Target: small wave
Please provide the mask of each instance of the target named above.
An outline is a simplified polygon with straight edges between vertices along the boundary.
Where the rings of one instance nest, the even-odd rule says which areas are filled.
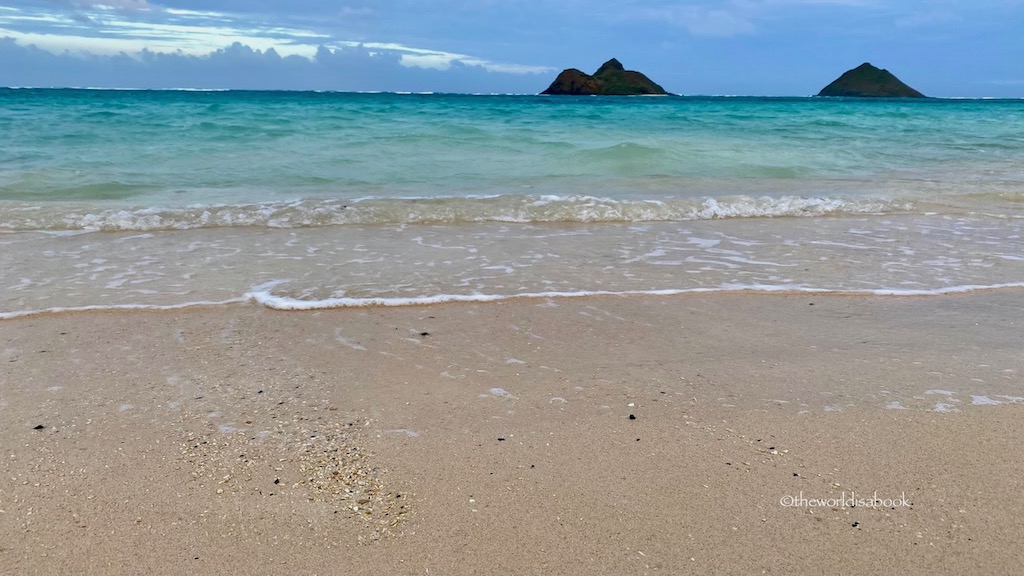
[[[274,295],[270,290],[283,281],[274,281],[254,288],[240,297],[216,301],[200,301],[161,305],[148,304],[95,305],[56,307],[27,310],[0,312],[0,321],[40,315],[83,312],[152,311],[166,311],[250,303],[281,311],[309,311],[344,308],[421,306],[451,303],[483,303],[527,299],[560,299],[613,296],[650,296],[659,297],[697,294],[738,293],[811,294],[831,296],[928,297],[1010,289],[1024,289],[1024,282],[1017,282],[986,285],[966,285],[914,290],[881,288],[877,289],[845,289],[819,288],[802,285],[748,285],[728,284],[715,287],[699,287],[695,288],[609,291],[605,290],[557,291],[502,294],[441,294],[410,297],[389,297],[331,298],[316,300],[306,300]]]
[[[496,195],[492,196],[424,198],[307,199],[287,202],[197,206],[173,208],[131,208],[101,209],[85,206],[51,206],[30,210],[15,204],[0,208],[0,229],[29,230],[147,231],[227,227],[295,228],[340,225],[409,224],[446,224],[496,222],[538,223],[558,222],[577,223],[614,223],[703,220],[737,218],[809,217],[891,213],[911,210],[915,207],[907,201],[790,196],[774,197],[733,196],[716,198],[674,198],[659,200],[625,200],[587,196]]]
[[[915,290],[881,288],[877,289],[840,289],[818,288],[801,285],[742,285],[730,284],[714,287],[679,289],[634,290],[618,291],[588,290],[565,292],[554,291],[507,294],[442,294],[414,297],[387,297],[331,298],[316,300],[304,300],[273,295],[269,290],[255,290],[245,294],[245,299],[273,309],[285,311],[301,311],[361,307],[391,307],[416,306],[449,303],[482,303],[521,299],[557,299],[602,296],[672,296],[690,294],[730,293],[807,293],[826,295],[873,296],[896,296],[907,297],[934,296],[1017,288],[1024,288],[1024,281],[989,285],[967,285]]]
[[[248,296],[217,301],[202,301],[163,305],[135,304],[111,305],[96,305],[55,307],[27,310],[4,312],[0,312],[0,320],[8,320],[22,317],[75,312],[146,311],[167,311],[201,307],[213,307],[246,302],[252,300]]]

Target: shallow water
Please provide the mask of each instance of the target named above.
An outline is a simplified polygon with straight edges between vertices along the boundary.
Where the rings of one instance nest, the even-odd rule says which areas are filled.
[[[0,240],[0,315],[7,317],[43,310],[91,307],[166,307],[248,300],[286,309],[612,293],[671,293],[727,290],[820,291],[921,295],[1024,285],[1024,101],[917,101],[796,98],[565,98],[561,97],[240,92],[46,90],[0,90]]]

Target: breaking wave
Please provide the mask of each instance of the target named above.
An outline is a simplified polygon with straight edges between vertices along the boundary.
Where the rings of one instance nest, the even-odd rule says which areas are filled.
[[[449,224],[491,222],[529,223],[605,223],[708,220],[734,218],[814,217],[906,212],[915,209],[911,202],[879,199],[787,196],[775,197],[732,196],[716,198],[685,198],[658,200],[624,200],[586,196],[501,196],[390,199],[366,198],[353,200],[311,199],[283,202],[189,206],[173,208],[102,208],[95,205],[8,205],[0,209],[0,229],[12,230],[87,231],[149,231],[228,227],[298,228],[343,225],[405,224]]]

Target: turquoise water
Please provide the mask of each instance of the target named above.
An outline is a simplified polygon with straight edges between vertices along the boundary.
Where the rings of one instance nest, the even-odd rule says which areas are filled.
[[[680,218],[688,200],[740,196],[787,196],[845,200],[853,211],[867,198],[885,203],[908,201],[963,202],[962,195],[1005,193],[1011,202],[1019,200],[1024,173],[1024,101],[875,101],[763,98],[556,98],[552,97],[251,92],[8,90],[0,92],[0,132],[8,135],[0,151],[0,201],[43,204],[51,215],[63,216],[61,204],[83,203],[83,208],[165,209],[168,216],[190,205],[267,205],[284,209],[301,201],[309,209],[341,210],[336,203],[373,199],[501,196],[481,208],[465,202],[423,208],[422,219],[497,219],[620,220]],[[587,210],[530,211],[537,197],[583,195],[628,202],[680,201],[675,211],[647,209],[648,215],[598,216]],[[375,203],[372,215],[362,215],[358,203],[348,215],[318,215],[332,222],[418,219],[405,205],[392,214]],[[6,212],[0,222],[9,228],[87,227],[73,219],[25,222]],[[93,226],[132,229],[146,224],[102,219]],[[182,214],[171,227],[198,225]],[[294,209],[294,225],[310,224]]]
[[[544,298],[592,293],[666,293],[725,290],[853,291],[880,294],[928,294],[1024,284],[1024,100],[861,100],[801,98],[614,98],[286,92],[227,92],[0,89],[0,287],[0,315],[83,307],[179,306],[250,299],[284,308],[530,297]]]

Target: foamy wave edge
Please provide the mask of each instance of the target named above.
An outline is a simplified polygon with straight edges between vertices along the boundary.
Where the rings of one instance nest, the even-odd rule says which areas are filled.
[[[592,223],[616,223],[754,218],[808,217],[890,213],[913,210],[913,203],[896,200],[789,196],[775,197],[731,196],[715,198],[682,198],[658,200],[624,200],[586,196],[548,196],[499,195],[495,196],[392,199],[370,198],[351,200],[329,199],[305,199],[296,201],[250,204],[197,206],[174,208],[125,208],[98,210],[94,207],[53,208],[52,212],[22,207],[0,213],[0,229],[17,230],[146,231],[231,227],[297,228],[342,225],[483,223],[488,222],[527,223],[565,222]]]
[[[681,289],[670,289],[607,291],[540,292],[509,294],[444,294],[416,297],[389,297],[333,298],[309,301],[277,296],[265,290],[246,293],[245,299],[276,310],[289,311],[303,311],[342,308],[369,307],[391,307],[414,306],[448,303],[482,303],[521,299],[559,299],[604,296],[670,296],[690,294],[735,293],[803,293],[827,295],[921,297],[1018,288],[1024,288],[1024,281],[989,285],[966,285],[928,289],[837,289],[809,287],[800,285],[724,285],[717,287],[704,287]]]
[[[5,312],[0,312],[0,321],[24,317],[65,313],[90,312],[139,311],[169,311],[203,307],[212,307],[249,302],[251,299],[248,294],[246,296],[217,301],[199,301],[165,305],[135,304],[109,305],[97,305],[54,307],[40,309]]]
[[[453,303],[481,303],[525,299],[561,299],[608,296],[671,296],[692,294],[741,293],[809,294],[847,296],[925,297],[1009,289],[1024,289],[1024,281],[989,285],[965,285],[928,289],[839,289],[810,287],[799,285],[729,285],[680,289],[609,291],[540,292],[509,294],[444,294],[414,297],[388,297],[334,298],[319,300],[302,300],[274,295],[268,290],[253,290],[240,297],[217,301],[200,301],[166,305],[135,304],[72,306],[5,312],[0,312],[0,321],[32,316],[62,313],[134,311],[166,311],[249,303],[253,303],[278,311],[300,311],[368,307],[398,307]]]

